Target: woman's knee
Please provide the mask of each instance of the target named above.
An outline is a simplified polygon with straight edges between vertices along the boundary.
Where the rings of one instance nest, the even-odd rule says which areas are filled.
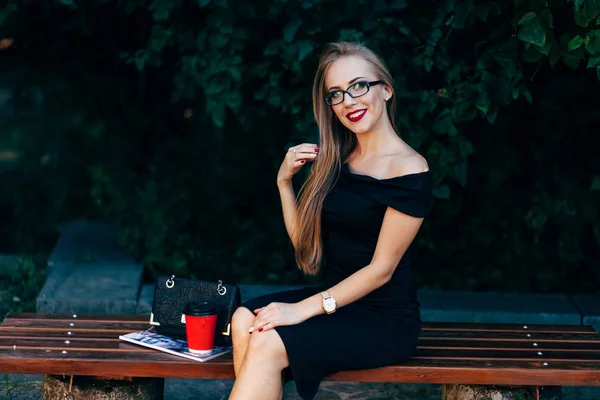
[[[238,307],[234,313],[232,317],[232,338],[234,341],[241,338],[246,338],[249,336],[248,329],[252,326],[254,322],[255,316],[250,310],[244,307]]]
[[[288,366],[289,362],[285,345],[276,330],[271,329],[266,331],[253,333],[249,341],[247,353],[247,357],[261,363],[266,362],[273,363],[282,369]]]

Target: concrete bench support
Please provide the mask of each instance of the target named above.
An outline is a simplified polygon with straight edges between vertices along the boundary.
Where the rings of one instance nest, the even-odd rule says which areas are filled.
[[[501,386],[488,386],[474,385],[452,384],[445,384],[442,388],[442,400],[562,400],[562,392],[561,387],[551,386],[532,387],[524,386],[515,387]]]
[[[164,396],[164,379],[160,378],[125,378],[121,380],[108,379],[99,377],[52,375],[44,375],[42,397],[43,400],[128,400],[132,399],[141,400],[163,400]]]

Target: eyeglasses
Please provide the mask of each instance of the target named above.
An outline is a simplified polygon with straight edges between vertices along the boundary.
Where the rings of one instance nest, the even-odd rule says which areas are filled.
[[[324,97],[325,101],[329,106],[333,106],[342,103],[344,100],[346,92],[350,97],[355,98],[363,96],[369,92],[370,87],[375,85],[384,83],[382,80],[368,82],[366,81],[360,81],[353,84],[345,90],[341,90],[339,89],[329,93]]]

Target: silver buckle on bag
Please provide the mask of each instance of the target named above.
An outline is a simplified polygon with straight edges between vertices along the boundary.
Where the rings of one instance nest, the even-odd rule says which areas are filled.
[[[175,275],[171,275],[171,278],[168,279],[165,284],[167,288],[172,289],[174,285],[174,281]]]
[[[222,280],[219,280],[217,290],[218,294],[222,296],[226,294],[227,290],[225,286],[223,284]]]

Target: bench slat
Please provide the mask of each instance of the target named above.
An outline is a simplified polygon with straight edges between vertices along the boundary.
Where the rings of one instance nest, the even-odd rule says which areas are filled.
[[[452,339],[448,340],[444,339],[433,339],[429,338],[429,340],[419,340],[418,345],[421,348],[444,348],[477,349],[531,349],[533,345],[532,341],[496,341]],[[548,349],[591,352],[600,351],[600,342],[591,342],[559,341],[544,341],[537,344],[537,349],[540,350]]]
[[[423,322],[423,331],[436,330],[465,331],[473,332],[482,331],[491,331],[495,332],[499,331],[522,332],[572,333],[593,334],[598,334],[591,326],[563,325],[516,324],[498,324],[438,322]],[[87,314],[78,314],[76,319],[70,314],[28,313],[11,313],[6,314],[5,321],[13,326],[11,320],[25,320],[29,321],[34,320],[46,321],[87,322],[115,323],[142,324],[148,325],[149,319],[149,315],[109,315]]]
[[[111,323],[115,322],[136,323],[149,323],[149,315],[123,315],[115,314],[108,315],[104,314],[75,314],[53,313],[20,313],[10,312],[5,315],[5,320],[21,319],[32,320],[59,320],[72,322],[73,321],[86,321],[107,322]],[[72,318],[74,314],[77,318]]]
[[[137,345],[120,340],[114,340],[108,341],[104,340],[98,341],[90,341],[89,339],[69,340],[68,344],[63,340],[45,340],[19,339],[10,341],[0,340],[0,350],[11,350],[15,347],[20,350],[40,350],[44,351],[48,350],[55,351],[69,350],[86,351],[126,352],[155,352],[156,350],[142,346]]]
[[[589,385],[592,381],[597,383],[600,372],[600,363],[587,363],[583,366],[570,362],[550,361],[548,366],[544,366],[542,361],[431,360],[411,359],[400,365],[361,371],[345,371],[330,376],[327,380],[370,382],[456,383],[473,384],[522,385],[556,385],[559,380],[562,385]],[[230,356],[223,356],[216,361],[202,363],[190,361],[163,353],[133,353],[107,354],[99,360],[96,353],[71,351],[65,355],[59,354],[53,355],[40,351],[9,351],[1,350],[0,355],[0,373],[41,373],[75,375],[97,375],[109,377],[165,377],[219,379],[233,379],[233,369]]]
[[[600,363],[600,352],[576,352],[549,350],[540,351],[536,350],[503,350],[499,349],[493,350],[485,350],[471,349],[467,350],[455,349],[417,349],[414,354],[413,358],[423,358],[442,359],[446,358],[472,360],[493,360],[516,361],[522,360],[531,361],[536,361],[540,360],[547,361],[586,362]],[[542,352],[542,355],[537,354]]]
[[[426,331],[435,330],[465,331],[472,332],[488,331],[493,332],[503,331],[529,333],[537,332],[556,333],[570,333],[593,334],[598,334],[591,326],[563,325],[549,325],[527,324],[485,324],[481,323],[471,324],[462,323],[440,322],[427,322],[422,324],[422,330]]]
[[[548,361],[553,360],[577,362],[593,362],[600,363],[600,352],[572,352],[561,350],[544,350],[540,356],[537,349],[520,350],[508,349],[426,349],[418,348],[412,358],[419,359],[457,359],[476,360],[533,361],[544,360]],[[43,351],[47,353],[66,351],[95,352],[97,357],[101,358],[108,354],[129,352],[140,353],[155,353],[155,350],[120,341],[106,342],[108,341],[90,342],[85,340],[71,341],[68,345],[62,341],[46,342],[38,340],[22,340],[5,343],[0,342],[0,350],[13,350],[13,345],[18,350],[32,350]]]
[[[505,340],[556,341],[600,342],[600,335],[596,334],[582,333],[527,332],[493,331],[469,331],[437,330],[422,330],[420,335],[421,339],[426,340],[430,338],[439,338],[463,340]],[[115,323],[111,324],[102,322],[98,323],[92,322],[73,322],[73,326],[66,322],[60,321],[18,320],[14,320],[5,321],[0,329],[0,333],[8,329],[21,329],[34,330],[46,332],[63,332],[67,331],[76,332],[112,332],[121,334],[145,329],[149,326],[145,324]],[[527,337],[528,333],[532,337]]]
[[[17,328],[40,329],[46,330],[57,329],[77,330],[114,331],[133,331],[146,329],[151,325],[147,324],[126,322],[111,323],[107,322],[79,321],[45,320],[11,319],[2,323],[2,326],[8,328]]]
[[[113,339],[118,338],[118,334],[128,333],[132,331],[121,331],[123,332],[112,330],[99,331],[91,330],[78,330],[56,329],[52,330],[20,328],[7,328],[0,325],[0,336],[21,337],[35,337],[44,338],[48,337],[63,338],[67,339],[76,337],[81,338],[100,338]],[[71,335],[67,334],[71,331]]]
[[[549,333],[543,332],[535,333],[531,333],[529,338],[526,333],[508,332],[496,332],[480,331],[476,332],[456,331],[421,331],[420,338],[423,340],[431,340],[444,339],[449,340],[453,339],[460,340],[477,340],[528,341],[534,342],[545,341],[572,341],[584,343],[596,343],[600,342],[600,335],[579,334],[565,333]]]
[[[454,342],[449,342],[449,345],[439,346],[425,346],[419,343],[415,356],[422,357],[484,358],[511,359],[541,359],[537,352],[542,352],[545,358],[572,360],[600,360],[600,349],[571,349],[563,344],[549,343],[552,347],[546,345],[535,347],[530,343],[515,343],[523,345],[511,348],[505,347],[490,347],[488,343],[499,344],[495,342],[472,342],[467,346],[453,346]],[[19,349],[34,349],[58,351],[66,350],[91,351],[112,351],[121,352],[125,351],[154,352],[154,350],[125,342],[116,338],[46,338],[34,337],[24,338],[10,337],[4,338],[0,337],[0,349],[11,350],[15,345]],[[65,343],[67,339],[69,343]]]

